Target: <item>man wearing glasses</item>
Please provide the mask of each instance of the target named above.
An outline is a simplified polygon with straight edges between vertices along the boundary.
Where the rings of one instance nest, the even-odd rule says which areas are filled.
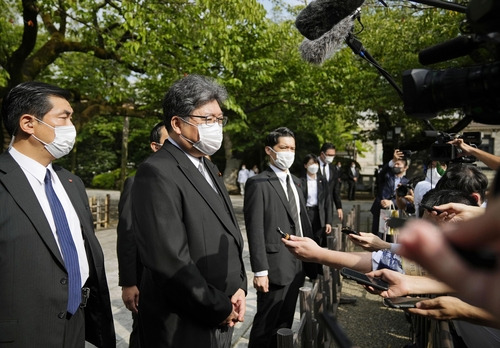
[[[141,258],[145,267],[142,280],[139,316],[141,329],[141,347],[230,347],[234,325],[244,319],[247,282],[242,256],[243,240],[229,196],[216,166],[205,156],[211,156],[220,148],[222,141],[222,129],[228,119],[223,116],[220,106],[227,97],[226,90],[209,78],[197,75],[189,75],[172,85],[163,99],[164,120],[169,136],[162,148],[146,160],[138,169],[132,191],[132,207],[135,233]]]

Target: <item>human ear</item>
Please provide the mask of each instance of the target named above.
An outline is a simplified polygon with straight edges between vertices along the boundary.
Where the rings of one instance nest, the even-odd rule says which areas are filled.
[[[19,122],[19,130],[25,133],[29,134],[33,134],[34,131],[33,124],[34,123],[33,116],[28,114],[24,114],[20,117]]]

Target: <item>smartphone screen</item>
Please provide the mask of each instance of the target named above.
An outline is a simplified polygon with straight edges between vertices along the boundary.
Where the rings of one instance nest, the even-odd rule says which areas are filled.
[[[343,228],[341,231],[343,232],[341,233],[350,234],[360,235],[360,233],[349,228]]]
[[[392,298],[384,298],[383,303],[388,307],[401,309],[410,308],[415,308],[416,304],[417,303],[423,300],[425,300],[425,298],[415,297],[394,297]]]
[[[424,204],[420,204],[421,207],[430,212],[435,211],[438,215],[442,213],[443,211],[436,209],[430,206]]]
[[[353,280],[361,284],[371,286],[376,289],[383,290],[388,290],[389,284],[381,279],[377,278],[369,277],[363,273],[345,267],[341,269],[341,273],[345,278]]]

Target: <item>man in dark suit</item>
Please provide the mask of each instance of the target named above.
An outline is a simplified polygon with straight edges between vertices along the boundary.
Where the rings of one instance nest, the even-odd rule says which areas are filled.
[[[335,167],[332,162],[335,156],[336,152],[335,146],[331,143],[324,143],[321,148],[319,158],[319,174],[326,179],[329,185],[332,199],[334,205],[336,209],[338,218],[342,223],[343,217],[342,203],[340,197],[340,179],[341,181],[340,172]],[[333,211],[335,210],[333,206],[332,207]]]
[[[58,166],[52,164],[53,160],[62,157],[71,151],[76,137],[76,132],[71,120],[73,111],[68,101],[69,93],[55,86],[37,82],[26,82],[14,87],[3,100],[2,113],[5,128],[13,138],[10,149],[0,155],[0,306],[0,346],[17,347],[48,347],[83,348],[86,340],[99,347],[115,347],[116,343],[109,295],[104,266],[104,257],[93,228],[93,221],[83,183],[78,177]]]
[[[359,175],[359,171],[356,166],[356,164],[353,160],[350,165],[350,168],[347,169],[348,187],[348,199],[350,200],[354,200],[355,198],[356,189],[356,185],[358,181]]]
[[[217,167],[204,156],[212,156],[220,147],[222,142],[222,129],[228,120],[222,113],[220,106],[227,97],[225,89],[209,78],[197,75],[188,75],[171,86],[163,100],[164,120],[169,136],[163,147],[141,164],[137,172],[132,190],[133,229],[144,268],[140,289],[141,293],[139,316],[142,347],[230,347],[234,325],[244,319],[247,282],[242,256],[243,240],[230,199]]]
[[[138,310],[139,302],[139,288],[143,266],[138,254],[136,241],[132,229],[133,225],[132,220],[131,201],[131,191],[134,180],[134,177],[129,177],[125,182],[118,206],[119,218],[117,229],[117,252],[119,272],[119,284],[122,288],[122,299],[125,305],[132,313],[133,321],[132,330],[129,341],[129,348],[140,347],[139,338]],[[150,146],[153,152],[158,151],[168,136],[163,120],[155,125],[150,133]]]
[[[407,184],[409,180],[405,175],[405,173],[408,168],[408,163],[402,152],[396,149],[393,155],[393,159],[384,165],[378,176],[378,191],[370,210],[373,216],[372,227],[372,234],[379,234],[379,229],[380,209],[386,209],[391,207],[392,204],[396,208],[396,196],[395,191],[398,186]]]
[[[244,202],[244,216],[249,245],[251,266],[254,273],[254,286],[257,291],[257,312],[254,319],[249,341],[249,347],[259,348],[266,347],[276,347],[276,333],[279,328],[291,328],[300,286],[304,283],[305,276],[301,262],[288,252],[281,241],[281,236],[277,231],[278,227],[286,234],[312,237],[312,230],[307,214],[304,197],[300,192],[300,180],[288,172],[294,160],[295,150],[295,140],[293,132],[285,127],[280,127],[267,135],[265,145],[265,152],[269,156],[270,166],[263,172],[248,179],[246,184]]]

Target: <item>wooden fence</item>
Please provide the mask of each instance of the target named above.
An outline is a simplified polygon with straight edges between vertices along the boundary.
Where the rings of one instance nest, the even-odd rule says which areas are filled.
[[[94,227],[95,229],[104,228],[108,228],[110,221],[110,195],[106,194],[105,198],[98,198],[94,196],[89,197],[89,204],[91,212],[93,217]]]

